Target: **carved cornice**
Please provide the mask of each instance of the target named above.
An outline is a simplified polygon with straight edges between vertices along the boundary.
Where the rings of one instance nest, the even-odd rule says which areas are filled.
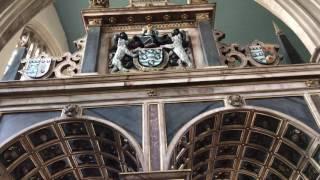
[[[184,23],[172,23],[156,24],[152,24],[153,26],[154,27],[159,30],[169,29],[182,28],[191,28],[196,27],[196,24],[192,22],[186,22]],[[139,31],[145,27],[145,25],[126,25],[122,26],[116,26],[104,27],[103,30],[105,32],[117,32],[126,31],[124,32],[131,31]]]
[[[0,97],[19,96],[25,96],[28,94],[38,95],[37,94],[67,93],[86,92],[90,90],[104,90],[102,91],[118,89],[137,88],[145,87],[143,88],[153,89],[165,84],[167,86],[174,85],[178,85],[182,86],[187,85],[195,85],[232,84],[232,83],[249,85],[248,83],[254,84],[255,82],[260,84],[264,82],[274,83],[281,82],[298,81],[304,83],[304,88],[308,88],[305,82],[308,80],[320,77],[320,65],[316,64],[303,65],[266,67],[238,69],[218,68],[211,68],[192,70],[187,72],[183,71],[157,72],[146,72],[142,74],[127,74],[122,76],[116,75],[104,75],[81,76],[68,79],[50,79],[38,81],[22,81],[0,82]]]
[[[151,7],[134,7],[130,8],[104,9],[86,9],[82,11],[83,21],[86,27],[93,25],[100,24],[104,27],[108,28],[110,32],[111,31],[119,31],[131,29],[139,29],[147,24],[152,24],[158,26],[159,29],[166,28],[167,24],[169,29],[173,24],[184,25],[188,24],[188,28],[190,24],[194,25],[198,21],[206,19],[206,20],[213,21],[213,16],[215,12],[215,4],[193,4],[191,5],[186,5],[182,6],[174,5]],[[174,28],[183,28],[183,27],[175,25]],[[96,19],[100,20],[96,23]]]

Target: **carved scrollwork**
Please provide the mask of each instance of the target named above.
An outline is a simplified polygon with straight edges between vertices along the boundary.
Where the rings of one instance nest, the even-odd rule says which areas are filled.
[[[65,55],[57,59],[56,60],[56,66],[54,70],[55,76],[57,78],[68,78],[73,76],[79,72],[80,72],[80,64],[81,56],[78,54],[73,55],[70,53],[66,53]]]
[[[19,72],[23,75],[21,79],[36,79],[59,78],[69,78],[80,72],[81,65],[85,43],[85,37],[76,41],[75,42],[76,48],[79,50],[72,54],[69,52],[60,57],[53,57],[48,55],[44,53],[39,56],[35,57],[29,58],[22,60],[23,68]]]
[[[281,60],[281,56],[279,53],[279,46],[274,44],[266,44],[260,41],[255,40],[251,44],[244,46],[239,45],[234,43],[230,44],[223,43],[222,41],[225,37],[225,33],[215,30],[214,34],[217,44],[218,50],[220,54],[220,57],[224,60],[225,64],[232,68],[239,68],[255,66],[256,67],[267,66],[278,65]]]
[[[73,54],[69,53],[69,52],[64,54],[63,56],[56,59],[56,65],[54,69],[55,77],[58,78],[69,78],[75,75],[76,74],[80,73],[81,65],[81,61],[83,56],[85,44],[85,38],[81,38],[75,41],[74,40],[75,45],[78,50]]]

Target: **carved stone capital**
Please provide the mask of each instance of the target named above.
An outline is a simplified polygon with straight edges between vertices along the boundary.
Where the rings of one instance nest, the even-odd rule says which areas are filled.
[[[244,101],[242,97],[243,96],[241,96],[237,94],[238,95],[232,95],[228,97],[228,104],[235,107],[240,107],[244,105]]]
[[[109,6],[109,0],[89,0],[90,8],[108,8]]]
[[[81,112],[81,110],[80,106],[73,104],[68,104],[70,105],[66,105],[63,110],[62,112],[62,116],[66,117],[71,118],[75,117],[80,116]]]

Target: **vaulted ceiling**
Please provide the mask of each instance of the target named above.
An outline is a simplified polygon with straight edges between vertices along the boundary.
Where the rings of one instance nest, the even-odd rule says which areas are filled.
[[[282,22],[261,6],[252,0],[208,0],[211,2],[217,2],[217,11],[215,24],[215,28],[225,32],[227,36],[226,41],[230,43],[236,42],[245,45],[256,39],[266,42],[273,43],[277,43],[277,39],[272,25],[272,21],[275,21],[286,34],[299,52],[305,61],[309,61],[310,55],[304,46],[294,33]],[[65,31],[69,43],[70,49],[74,49],[73,45],[73,41],[84,35],[84,31],[80,13],[81,9],[87,8],[89,5],[88,0],[56,0],[54,3]],[[128,0],[110,0],[111,7],[123,7],[128,4]],[[186,0],[172,0],[169,2],[181,4],[186,3]]]

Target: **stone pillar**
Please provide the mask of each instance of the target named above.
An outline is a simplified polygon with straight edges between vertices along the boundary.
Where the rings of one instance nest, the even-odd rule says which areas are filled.
[[[218,51],[213,34],[213,29],[211,21],[211,18],[209,17],[209,13],[200,13],[195,16],[197,16],[198,26],[200,36],[200,40],[203,52],[204,59],[208,66],[219,66],[223,64],[221,63]]]
[[[149,104],[148,107],[148,119],[149,123],[150,143],[150,160],[151,170],[154,171],[158,171],[162,168],[161,167],[160,160],[161,162],[160,153],[160,139],[159,128],[160,130],[159,123],[159,105],[157,104]]]
[[[88,27],[87,34],[87,38],[84,55],[83,60],[82,68],[81,72],[84,73],[96,73],[97,71],[97,67],[99,56],[100,43],[101,31],[101,27],[102,19],[94,19],[89,22],[90,26]]]
[[[9,67],[6,71],[2,79],[4,81],[18,80],[20,75],[19,76],[18,71],[19,69],[21,64],[21,60],[25,57],[26,52],[26,48],[24,47],[17,47],[14,51],[10,60],[11,63]]]

